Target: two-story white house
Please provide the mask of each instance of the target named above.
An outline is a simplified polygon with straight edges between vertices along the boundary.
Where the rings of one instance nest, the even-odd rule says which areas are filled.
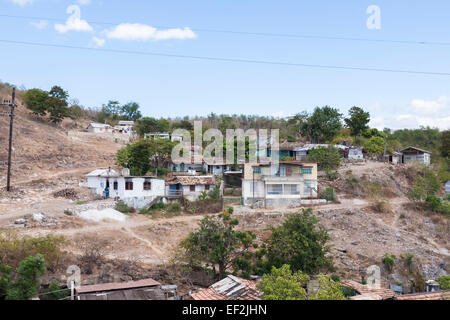
[[[302,205],[302,199],[317,198],[317,163],[313,162],[297,161],[281,161],[277,164],[267,163],[259,163],[255,164],[247,163],[244,167],[244,177],[242,183],[242,192],[243,200],[245,205],[252,205],[257,203],[266,207],[296,207]]]
[[[97,169],[87,174],[87,181],[81,185],[88,187],[95,193],[103,197],[110,198],[116,198],[122,201],[131,207],[138,209],[145,207],[158,197],[165,197],[165,180],[147,176],[131,176],[128,169],[124,169],[120,175],[115,171],[110,168],[108,169]]]

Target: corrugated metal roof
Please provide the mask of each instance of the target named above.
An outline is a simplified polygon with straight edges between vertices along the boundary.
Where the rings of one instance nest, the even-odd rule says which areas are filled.
[[[195,300],[260,300],[262,293],[256,289],[256,282],[240,278],[235,276],[230,275],[206,289],[201,289],[196,292],[191,294],[191,297]]]
[[[216,179],[212,176],[178,176],[166,182],[167,185],[179,184],[186,185],[215,185],[216,183]]]
[[[157,286],[161,285],[160,283],[150,278],[148,279],[134,281],[118,283],[111,283],[99,284],[84,286],[75,289],[76,293],[80,294],[81,293],[87,293],[119,290],[137,288]]]
[[[105,177],[118,176],[119,174],[115,170],[111,169],[97,169],[87,174],[86,176],[100,176]]]

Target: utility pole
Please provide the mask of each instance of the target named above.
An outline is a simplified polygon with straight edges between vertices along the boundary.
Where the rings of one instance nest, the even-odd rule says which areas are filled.
[[[9,193],[11,190],[10,184],[11,168],[11,164],[12,146],[13,126],[14,113],[15,103],[15,88],[13,88],[12,91],[12,99],[10,103],[2,103],[2,105],[6,105],[10,106],[10,113],[8,114],[2,114],[5,115],[9,115],[10,119],[9,141],[8,155],[8,159],[7,180],[7,185],[6,189]]]

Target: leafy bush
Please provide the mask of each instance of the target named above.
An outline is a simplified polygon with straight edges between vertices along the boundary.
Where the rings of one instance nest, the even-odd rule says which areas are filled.
[[[443,290],[450,290],[450,275],[445,275],[447,276],[443,276],[435,280],[440,284],[440,289]]]
[[[327,170],[326,169],[326,173],[328,180],[333,181],[337,179],[339,175],[337,171]]]
[[[341,157],[338,149],[332,146],[328,146],[327,148],[323,147],[315,149],[310,151],[307,157],[309,161],[317,162],[320,169],[325,170],[332,170],[338,168],[340,165],[340,161]]]
[[[382,213],[391,213],[392,211],[392,206],[390,202],[386,200],[376,200],[372,203],[371,207],[375,212]]]
[[[57,269],[61,264],[64,255],[63,248],[68,242],[63,236],[55,236],[50,234],[44,237],[39,237],[33,238],[28,236],[20,237],[17,233],[9,231],[0,231],[0,261],[13,268],[17,268],[20,262],[21,261],[30,256],[34,256],[38,254],[42,254],[46,262],[48,268],[53,271]]]
[[[40,297],[41,300],[60,300],[70,296],[70,289],[61,289],[61,287],[56,282],[52,282],[48,288],[48,289],[44,290]]]
[[[395,263],[395,259],[396,259],[395,255],[388,255],[387,252],[383,258],[382,262],[383,262],[387,270],[390,272],[393,270],[393,267]]]
[[[118,202],[117,204],[116,202],[115,210],[119,211],[120,212],[125,214],[132,213],[132,208],[127,205],[126,204],[122,202]]]
[[[208,194],[208,197],[211,199],[220,199],[220,189],[216,187],[217,188],[212,189]]]
[[[174,203],[170,205],[169,204],[168,211],[173,213],[180,212],[181,210],[181,204],[177,203]]]
[[[313,274],[324,268],[332,269],[332,261],[328,254],[330,249],[327,245],[329,238],[328,232],[318,224],[319,220],[314,216],[311,207],[298,213],[290,215],[284,223],[278,227],[270,227],[272,233],[265,243],[267,246],[266,260],[264,264],[264,270],[258,271],[269,272],[273,266],[280,267],[285,264],[289,264],[293,271],[300,270],[309,274]]]

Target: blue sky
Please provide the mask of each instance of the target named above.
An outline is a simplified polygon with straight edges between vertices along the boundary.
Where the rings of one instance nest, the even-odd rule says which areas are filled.
[[[272,61],[312,64],[423,71],[450,73],[450,45],[427,45],[258,36],[201,31],[197,29],[212,29],[271,33],[450,43],[450,2],[446,0],[423,1],[407,0],[370,0],[327,1],[291,0],[282,1],[252,0],[165,0],[155,1],[133,0],[0,0],[0,15],[35,17],[39,19],[23,19],[0,16],[0,39],[94,48],[165,53],[169,54]],[[46,90],[56,83],[64,88],[84,106],[99,107],[108,100],[135,101],[140,104],[144,115],[156,117],[207,115],[212,112],[230,114],[238,113],[279,116],[286,116],[325,105],[336,107],[345,113],[354,105],[370,110],[374,127],[407,128],[428,125],[447,130],[450,126],[450,76],[393,73],[224,62],[125,54],[98,51],[26,46],[0,42],[0,79],[29,88],[38,87]],[[366,11],[370,5],[378,5],[381,13],[381,29],[368,29],[366,22],[370,15]],[[81,17],[65,21],[80,9]],[[106,22],[111,24],[98,24],[94,22]]]

